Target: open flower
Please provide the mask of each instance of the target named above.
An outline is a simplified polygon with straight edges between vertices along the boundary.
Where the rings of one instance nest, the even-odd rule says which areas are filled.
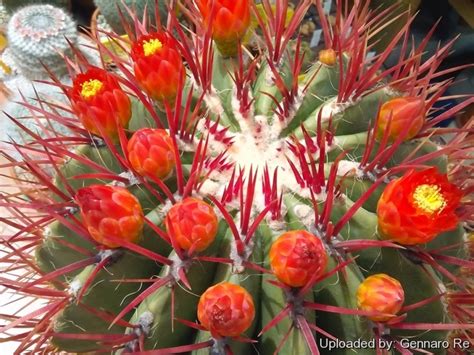
[[[459,189],[448,181],[446,174],[439,174],[436,168],[431,168],[420,171],[410,171],[402,177],[389,183],[385,189],[378,203],[377,210],[379,232],[382,238],[394,241],[404,245],[411,245],[427,243],[436,237],[440,233],[454,229],[458,223],[458,218],[455,211],[459,205],[462,194]]]
[[[319,238],[304,230],[296,230],[288,232],[282,234],[273,244],[270,251],[270,259],[271,267],[276,276],[279,280],[287,285],[294,287],[299,287],[303,286],[311,279],[314,274],[323,275],[327,264],[327,255],[323,244]]]
[[[415,97],[400,97],[389,100],[382,105],[378,114],[377,129],[377,135],[378,139],[382,139],[386,130],[388,130],[388,138],[389,142],[393,142],[403,133],[407,126],[409,127],[403,139],[405,141],[411,139],[417,135],[421,129],[425,121],[426,110],[423,98]]]
[[[213,39],[221,53],[225,56],[235,56],[238,51],[238,42],[243,39],[251,23],[250,4],[250,0],[199,0],[198,5],[205,22],[211,27]]]
[[[121,246],[114,241],[107,240],[108,237],[118,238],[130,242],[136,242],[139,238],[143,227],[144,217],[141,206],[137,198],[126,189],[118,186],[102,185],[92,185],[78,190],[75,199],[80,208],[81,217],[85,226],[94,240],[103,245],[110,248],[116,248]]]
[[[374,321],[383,322],[387,321],[395,317],[402,307],[405,299],[404,291],[399,281],[385,274],[376,274],[366,278],[359,286],[357,292],[357,305],[360,310],[384,313],[380,315],[368,316],[368,318]]]
[[[201,251],[207,248],[214,240],[217,233],[218,223],[218,219],[212,207],[202,200],[195,198],[187,198],[181,202],[175,204],[168,212],[165,221],[167,231],[175,238],[179,246],[185,250],[189,250],[192,246],[197,251]]]
[[[133,60],[135,77],[143,90],[154,99],[161,102],[165,101],[171,103],[175,99],[181,82],[184,81],[185,71],[182,59],[180,54],[176,48],[175,40],[167,34],[162,32],[157,32],[144,35],[138,38],[132,47],[131,56]]]
[[[207,289],[201,296],[198,306],[198,318],[200,322],[205,328],[211,332],[212,336],[216,338],[225,337],[235,337],[239,336],[249,328],[255,316],[255,309],[253,300],[251,296],[243,287],[227,282],[223,282]]]
[[[102,69],[96,68],[90,68],[86,73],[78,74],[74,80],[73,85],[69,93],[69,97],[73,110],[80,120],[86,130],[99,136],[106,135],[112,139],[118,138],[118,127],[122,127],[126,128],[131,118],[131,102],[128,96],[121,88],[118,81],[115,76]]]
[[[128,143],[128,159],[135,170],[141,175],[147,177],[161,179],[166,178],[173,169],[176,163],[175,158],[173,142],[171,138],[165,130],[161,129],[144,128],[135,132]]]

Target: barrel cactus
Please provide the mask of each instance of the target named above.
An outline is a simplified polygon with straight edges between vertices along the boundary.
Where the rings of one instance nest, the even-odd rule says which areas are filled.
[[[21,341],[17,351],[42,351],[139,353],[286,354],[406,353],[420,349],[437,354],[468,351],[474,326],[468,312],[472,299],[472,268],[465,228],[472,222],[472,167],[467,159],[473,144],[467,138],[473,124],[460,129],[437,126],[473,102],[472,96],[451,109],[435,110],[451,80],[434,81],[456,69],[438,70],[453,41],[441,46],[434,57],[420,61],[426,40],[418,46],[410,44],[409,22],[396,34],[385,51],[368,57],[373,34],[384,30],[391,9],[377,12],[357,0],[350,9],[337,0],[333,22],[325,15],[321,1],[299,1],[289,22],[285,22],[289,2],[277,0],[274,7],[266,0],[259,7],[249,0],[182,1],[186,24],[180,24],[171,10],[167,27],[146,26],[137,19],[129,42],[114,34],[109,35],[130,55],[118,57],[99,41],[99,51],[115,60],[116,72],[105,71],[82,61],[72,71],[72,86],[63,85],[75,120],[67,122],[72,134],[43,139],[31,131],[29,144],[14,144],[24,159],[13,163],[36,178],[30,181],[43,194],[25,197],[17,194],[1,196],[12,217],[1,218],[13,231],[4,241],[5,261],[15,276],[24,267],[19,277],[2,276],[2,285],[22,294],[46,301],[34,311],[14,314],[2,329],[10,340]],[[306,11],[314,5],[320,15],[325,47],[309,71],[303,72],[298,29]],[[246,48],[244,38],[253,17],[257,22],[258,48]],[[404,48],[397,66],[387,69],[382,64],[399,41]],[[52,120],[61,121],[61,116],[43,112]],[[23,327],[18,335],[8,333],[15,327]]]

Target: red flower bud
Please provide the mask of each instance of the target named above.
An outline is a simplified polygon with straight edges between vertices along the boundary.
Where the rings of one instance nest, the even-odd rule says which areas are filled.
[[[107,240],[107,237],[119,238],[131,242],[136,242],[140,235],[143,227],[144,217],[141,206],[137,198],[126,189],[121,187],[105,185],[92,185],[78,190],[75,199],[80,208],[81,216],[85,226],[94,240],[103,245],[110,248],[116,248],[121,246],[118,243]]]
[[[314,274],[323,275],[327,264],[327,255],[323,244],[320,239],[308,232],[303,230],[284,232],[273,244],[270,251],[270,259],[271,267],[276,276],[279,280],[287,285],[294,287],[300,287],[305,285],[311,278]]]
[[[408,132],[407,132],[403,140],[407,140],[411,139],[417,135],[421,129],[425,121],[425,113],[426,115],[425,103],[422,98],[412,97],[400,97],[388,101],[383,104],[378,114],[377,133],[378,140],[383,138],[384,132],[388,129],[389,142],[393,142],[403,133],[407,126],[409,126]]]
[[[436,168],[430,168],[418,172],[410,171],[402,177],[390,182],[385,189],[378,203],[377,210],[379,231],[382,238],[406,245],[411,245],[427,243],[443,232],[454,229],[458,223],[458,218],[454,212],[459,205],[462,194],[459,189],[448,181],[446,174],[439,174]]]
[[[161,129],[144,128],[135,132],[128,143],[128,158],[133,168],[141,175],[147,177],[152,177],[160,179],[166,178],[174,168],[175,164],[175,158],[173,142],[171,138],[165,130]]]
[[[127,127],[131,117],[131,103],[129,97],[121,88],[118,81],[115,76],[99,68],[91,68],[86,73],[77,75],[73,82],[73,86],[69,92],[69,97],[71,101],[72,109],[79,118],[85,129],[94,134],[102,136],[101,131],[106,135],[112,139],[117,139],[118,135],[118,127]]]
[[[173,102],[177,94],[181,82],[184,82],[185,70],[180,53],[177,51],[175,41],[167,33],[153,33],[141,36],[132,46],[131,56],[133,60],[135,77],[143,90],[155,100],[162,101]]]
[[[207,248],[214,240],[217,233],[218,223],[218,219],[212,207],[204,201],[194,198],[188,198],[176,204],[169,210],[165,220],[166,228],[168,232],[173,234],[179,246],[184,250],[188,250],[195,244],[195,251],[201,251]]]
[[[209,330],[214,338],[227,337],[235,337],[239,336],[249,328],[255,316],[255,309],[252,297],[245,289],[238,285],[227,282],[224,282],[208,288],[202,295],[198,305],[198,318],[201,324],[208,330]]]
[[[238,51],[238,43],[245,35],[251,23],[250,8],[250,0],[199,0],[198,5],[205,22],[212,28],[212,35],[221,53],[226,56],[235,56]]]
[[[360,310],[369,311],[374,311],[383,313],[383,315],[376,316],[376,315],[367,317],[373,321],[382,322],[387,321],[396,316],[402,307],[404,302],[404,291],[399,281],[385,274],[377,274],[368,277],[360,284],[357,293],[357,305]]]

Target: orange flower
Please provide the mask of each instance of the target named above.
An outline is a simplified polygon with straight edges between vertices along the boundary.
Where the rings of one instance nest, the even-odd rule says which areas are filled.
[[[378,139],[382,139],[386,130],[389,130],[388,136],[390,142],[395,141],[408,125],[409,129],[404,138],[405,141],[411,139],[417,135],[425,122],[426,109],[424,100],[422,98],[414,97],[399,97],[385,102],[381,107],[378,115],[377,132]],[[388,129],[389,123],[390,121],[390,126]]]
[[[377,209],[379,232],[383,239],[391,240],[404,245],[411,245],[427,243],[443,232],[454,229],[458,223],[458,218],[454,212],[459,205],[462,194],[458,188],[449,182],[445,174],[439,174],[436,168],[430,168],[418,172],[410,171],[402,177],[389,183],[385,189],[378,203]]]
[[[211,333],[214,338],[227,337],[235,337],[239,336],[249,328],[255,316],[255,309],[253,300],[250,294],[242,287],[228,282],[223,282],[209,288],[201,295],[198,307],[198,318],[201,324]]]
[[[204,201],[194,198],[187,198],[181,202],[176,204],[169,210],[165,220],[166,228],[168,232],[173,234],[179,246],[184,250],[188,250],[196,243],[195,251],[201,251],[207,248],[214,240],[217,233],[218,223],[218,219],[212,207]]]
[[[140,236],[143,227],[144,217],[141,206],[137,198],[126,189],[121,187],[105,185],[92,185],[78,190],[75,199],[80,208],[81,216],[85,226],[94,240],[103,245],[110,248],[115,248],[120,247],[120,244],[107,240],[107,237],[113,237],[122,239],[131,242],[136,242]]]
[[[144,128],[135,132],[128,143],[128,158],[133,168],[142,176],[151,177],[161,179],[166,178],[174,168],[175,164],[175,159],[173,142],[171,138],[165,130],[161,129]]]
[[[121,88],[118,81],[115,76],[99,68],[91,68],[85,73],[77,75],[69,92],[69,98],[71,101],[72,109],[79,118],[85,129],[94,134],[102,136],[101,131],[112,139],[117,139],[118,135],[118,127],[127,127],[131,117],[131,103],[129,97]]]
[[[359,286],[357,292],[357,305],[360,310],[367,311],[371,311],[383,313],[383,315],[375,316],[369,316],[368,318],[374,321],[381,322],[387,321],[395,317],[402,307],[404,302],[404,291],[399,281],[385,274],[376,274],[366,278]]]
[[[320,62],[329,66],[333,66],[336,62],[337,60],[337,56],[336,52],[332,49],[325,49],[320,51],[319,52],[319,60]]]
[[[134,64],[134,71],[136,79],[144,91],[155,100],[160,101],[165,101],[172,103],[176,96],[181,82],[184,81],[185,70],[180,53],[177,51],[174,39],[167,34],[162,32],[158,32],[141,36],[132,46],[131,54]]]
[[[218,48],[223,55],[228,56],[235,56],[238,51],[238,42],[243,39],[251,23],[250,8],[250,0],[199,0],[198,5],[201,13],[206,23],[211,26],[213,39],[214,39]]]
[[[276,276],[279,280],[287,285],[294,287],[300,287],[305,285],[311,278],[314,274],[323,275],[327,264],[327,255],[323,244],[319,238],[304,230],[288,231],[281,235],[273,244],[270,251],[270,259],[271,267]]]

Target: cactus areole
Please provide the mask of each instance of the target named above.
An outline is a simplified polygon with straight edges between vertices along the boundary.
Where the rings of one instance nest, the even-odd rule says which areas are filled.
[[[415,352],[404,347],[408,338],[417,349],[438,354],[468,350],[474,327],[470,311],[473,262],[467,248],[464,227],[473,221],[471,162],[466,160],[472,145],[467,138],[473,124],[460,129],[438,127],[472,102],[469,98],[446,110],[441,110],[450,81],[432,80],[456,70],[437,70],[453,46],[453,41],[440,46],[433,57],[421,60],[428,40],[412,45],[409,29],[412,18],[395,34],[383,52],[367,56],[374,35],[385,31],[398,7],[372,11],[369,2],[354,1],[351,8],[336,0],[329,19],[322,1],[301,0],[290,12],[287,1],[183,1],[179,10],[169,8],[167,21],[142,21],[138,12],[123,25],[129,37],[108,34],[121,48],[120,55],[98,40],[97,51],[116,64],[107,70],[90,65],[81,55],[67,62],[73,85],[57,84],[69,96],[71,117],[62,117],[53,107],[35,109],[34,115],[67,127],[70,134],[62,134],[46,125],[43,136],[24,128],[28,143],[9,143],[22,159],[6,158],[27,176],[30,188],[26,192],[0,195],[9,215],[0,219],[13,231],[2,241],[7,272],[1,284],[41,303],[35,310],[5,315],[9,322],[1,327],[5,339],[18,342],[18,353],[43,352],[242,354],[390,354]],[[318,60],[305,67],[298,30],[307,11],[318,12],[323,41]],[[399,62],[387,70],[382,65],[397,44],[402,48]],[[354,349],[342,345],[357,342],[377,345]]]

